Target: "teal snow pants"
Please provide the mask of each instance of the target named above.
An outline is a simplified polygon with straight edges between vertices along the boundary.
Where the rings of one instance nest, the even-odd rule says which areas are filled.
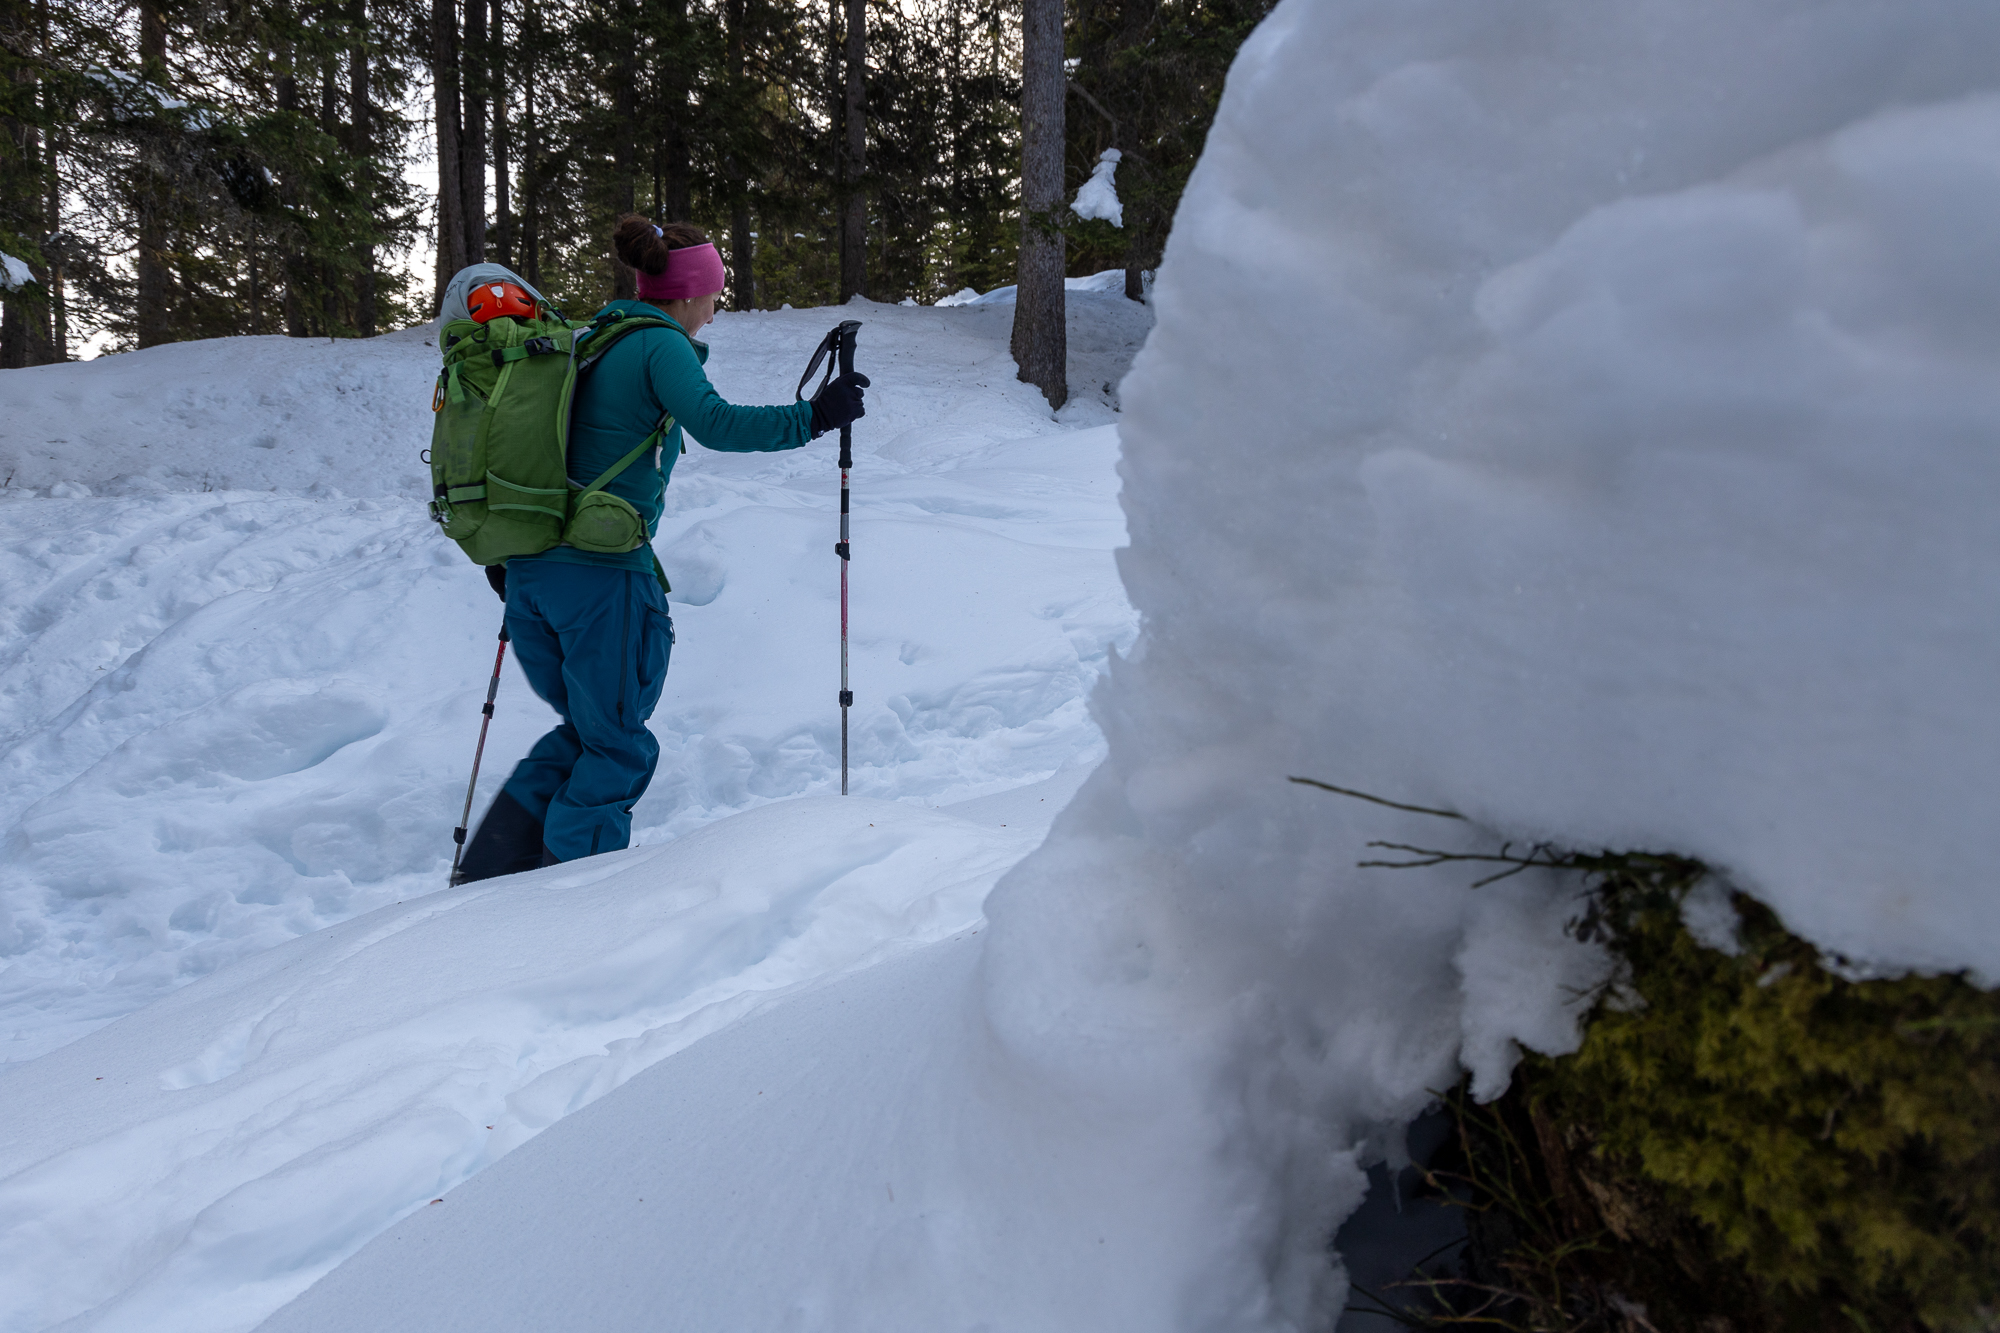
[[[537,742],[506,782],[504,792],[542,824],[542,843],[557,860],[567,861],[629,846],[632,808],[648,786],[658,759],[658,743],[645,724],[660,698],[675,636],[660,583],[651,573],[538,559],[517,559],[507,569],[505,622],[518,663],[534,691],[560,715],[562,721]]]

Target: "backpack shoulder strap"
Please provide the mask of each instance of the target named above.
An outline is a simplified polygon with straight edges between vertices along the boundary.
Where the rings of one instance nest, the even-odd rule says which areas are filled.
[[[692,338],[678,321],[650,316],[628,315],[621,311],[611,311],[599,317],[586,332],[577,335],[583,344],[583,354],[577,363],[576,372],[579,378],[625,335],[651,328],[671,328],[692,343]],[[580,494],[588,494],[604,487],[646,453],[659,446],[675,420],[668,412],[650,435],[582,490]]]
[[[579,375],[591,368],[613,346],[626,335],[652,328],[667,328],[679,333],[692,344],[692,336],[675,320],[650,316],[629,315],[613,311],[593,322],[588,331],[579,335],[582,353],[577,365]]]
[[[671,414],[667,414],[651,434],[587,486],[582,488],[579,497],[601,489],[646,453],[660,444],[668,430],[672,427],[674,419]]]

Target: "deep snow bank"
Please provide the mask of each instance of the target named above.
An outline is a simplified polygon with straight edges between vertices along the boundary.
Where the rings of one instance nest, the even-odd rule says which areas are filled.
[[[0,1078],[7,1110],[0,1146],[0,1329],[42,1329],[71,1318],[89,1329],[205,1333],[249,1328],[384,1227],[443,1194],[575,1109],[775,998],[977,927],[984,894],[1043,832],[1046,821],[999,823],[859,797],[824,797],[772,804],[668,843],[419,897],[266,951]],[[534,1234],[533,1218],[512,1217],[510,1227]]]
[[[1111,753],[1041,849],[994,893],[987,985],[997,1029],[1029,1065],[1100,1088],[1150,1067],[1186,1069],[1208,1088],[1209,1130],[1174,1159],[1204,1163],[1235,1203],[1216,1218],[1219,1279],[1182,1308],[1182,1328],[1317,1327],[1335,1308],[1326,1239],[1358,1191],[1344,1152],[1376,1143],[1468,1066],[1487,1093],[1503,1085],[1515,1040],[1558,1051],[1574,1040],[1563,987],[1591,980],[1597,961],[1563,939],[1564,886],[1524,877],[1472,893],[1470,869],[1356,870],[1369,839],[1488,851],[1503,837],[1687,852],[1712,862],[1822,945],[1889,966],[1971,967],[2000,980],[2000,902],[1988,891],[2000,828],[1985,808],[2000,781],[1999,525],[2000,429],[2000,130],[2000,10],[1944,0],[1649,0],[1610,6],[1466,0],[1286,0],[1244,47],[1175,225],[1155,294],[1161,324],[1126,382],[1123,472],[1132,543],[1119,564],[1145,629],[1098,699]],[[1298,773],[1474,817],[1475,829],[1286,785]]]

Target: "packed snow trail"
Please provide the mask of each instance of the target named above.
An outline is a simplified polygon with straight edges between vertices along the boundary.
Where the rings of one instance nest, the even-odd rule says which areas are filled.
[[[2,375],[0,379],[0,834],[0,1062],[38,1055],[229,961],[442,884],[501,611],[478,572],[422,515],[434,350],[421,329],[356,343],[254,338],[188,344]],[[887,306],[721,315],[710,370],[723,394],[744,403],[787,398],[820,334],[841,315],[863,319],[859,362],[876,384],[856,435],[853,774],[855,793],[941,805],[1046,777],[1100,744],[1083,700],[1112,646],[1135,628],[1108,552],[1122,542],[1109,393],[1150,323],[1146,309],[1112,295],[1081,294],[1074,307],[1079,402],[1052,422],[1036,391],[1013,380],[1006,307],[935,310]],[[635,843],[661,841],[773,799],[836,789],[838,777],[835,472],[829,443],[783,455],[723,456],[695,448],[677,466],[656,548],[672,580],[679,644],[654,728],[663,750],[658,776],[635,812]],[[479,807],[552,717],[510,665],[501,688]]]

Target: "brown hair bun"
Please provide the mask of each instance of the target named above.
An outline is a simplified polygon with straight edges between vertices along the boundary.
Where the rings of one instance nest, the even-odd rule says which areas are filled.
[[[627,214],[618,219],[613,236],[614,249],[620,260],[633,269],[655,276],[666,271],[669,251],[708,243],[709,238],[701,229],[691,224],[678,222],[656,226],[650,219],[634,214]]]

